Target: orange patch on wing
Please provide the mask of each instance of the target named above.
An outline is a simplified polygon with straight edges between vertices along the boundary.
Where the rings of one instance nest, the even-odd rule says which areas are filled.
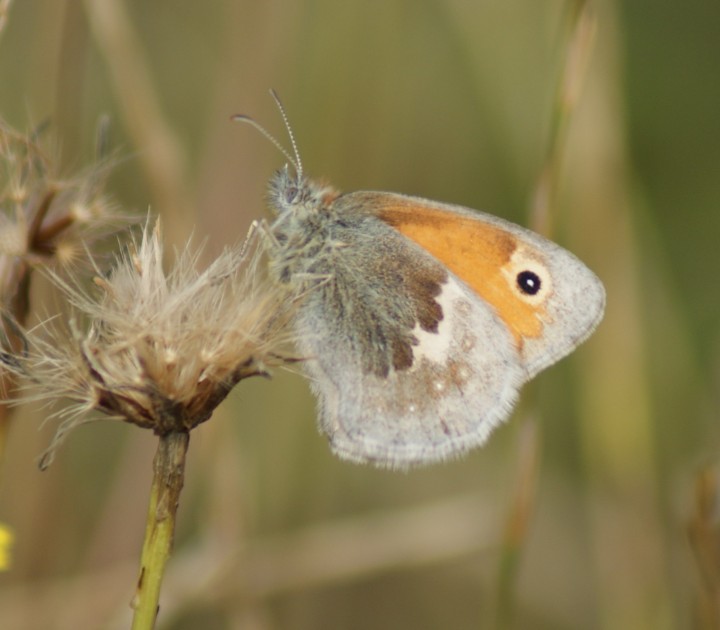
[[[542,333],[543,325],[541,319],[545,309],[526,303],[511,287],[502,272],[517,247],[517,238],[504,230],[477,219],[459,215],[447,210],[409,205],[382,206],[377,216],[429,252],[469,286],[483,299],[492,305],[514,336],[518,347],[522,347],[523,338],[538,338]]]

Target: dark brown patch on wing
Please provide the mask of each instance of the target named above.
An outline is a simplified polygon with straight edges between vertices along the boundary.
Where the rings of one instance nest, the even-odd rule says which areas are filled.
[[[442,285],[448,277],[441,268],[434,266],[427,269],[414,269],[405,275],[404,282],[404,288],[412,303],[415,317],[413,322],[408,322],[409,329],[405,335],[395,337],[392,341],[393,368],[398,371],[408,369],[413,366],[413,346],[417,345],[418,341],[410,332],[414,328],[416,323],[423,331],[437,333],[444,315],[441,307],[435,298],[442,292]]]
[[[413,360],[412,344],[407,341],[400,338],[396,338],[391,341],[392,367],[397,371],[409,369],[412,366]],[[381,376],[387,376],[390,371],[385,371]]]
[[[355,291],[343,300],[346,304],[352,303],[353,322],[347,322],[357,329],[363,329],[364,370],[386,378],[391,370],[402,371],[410,369],[414,362],[413,349],[419,342],[413,333],[417,327],[426,332],[437,333],[444,314],[437,300],[447,279],[447,271],[432,258],[418,253],[414,245],[402,240],[392,240],[375,243],[373,248],[366,247],[364,251],[374,251],[375,255],[371,261],[365,261],[362,272],[365,277],[366,287],[355,285]]]
[[[434,269],[408,276],[407,287],[415,302],[418,323],[422,330],[429,332],[437,332],[439,323],[443,318],[442,308],[436,299],[442,291],[442,285],[447,279],[446,273],[439,269]]]

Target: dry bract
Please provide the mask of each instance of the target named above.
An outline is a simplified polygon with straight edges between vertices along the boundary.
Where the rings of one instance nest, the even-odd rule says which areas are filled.
[[[32,135],[24,135],[13,130],[0,119],[0,303],[20,321],[24,320],[28,308],[27,301],[28,277],[32,268],[50,266],[70,266],[99,239],[113,233],[133,220],[129,215],[117,211],[101,191],[111,164],[101,163],[72,179],[61,179],[54,172],[53,162],[47,158]]]

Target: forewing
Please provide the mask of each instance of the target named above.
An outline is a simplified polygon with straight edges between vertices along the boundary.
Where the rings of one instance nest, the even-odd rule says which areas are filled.
[[[464,208],[396,194],[362,192],[352,194],[360,198],[356,202],[374,210],[377,216],[437,258],[485,302],[489,304],[512,334],[521,356],[528,378],[567,355],[593,332],[604,314],[605,289],[595,274],[570,252],[531,231],[491,215]],[[536,295],[527,295],[518,289],[518,275],[525,270],[530,270],[543,280],[542,291]]]

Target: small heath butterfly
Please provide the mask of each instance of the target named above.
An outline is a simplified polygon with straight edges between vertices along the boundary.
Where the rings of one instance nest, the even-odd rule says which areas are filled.
[[[283,107],[273,92],[286,124],[294,152],[292,158],[266,130],[247,116],[234,117],[254,125],[282,151],[290,163],[270,179],[268,199],[276,219],[266,227],[273,277],[304,293],[294,321],[300,352],[319,404],[319,426],[340,458],[392,468],[405,468],[455,457],[485,442],[491,431],[510,414],[522,384],[571,352],[592,333],[604,314],[605,292],[601,281],[574,255],[537,234],[494,216],[454,205],[394,193],[366,191],[343,193],[305,176]]]

